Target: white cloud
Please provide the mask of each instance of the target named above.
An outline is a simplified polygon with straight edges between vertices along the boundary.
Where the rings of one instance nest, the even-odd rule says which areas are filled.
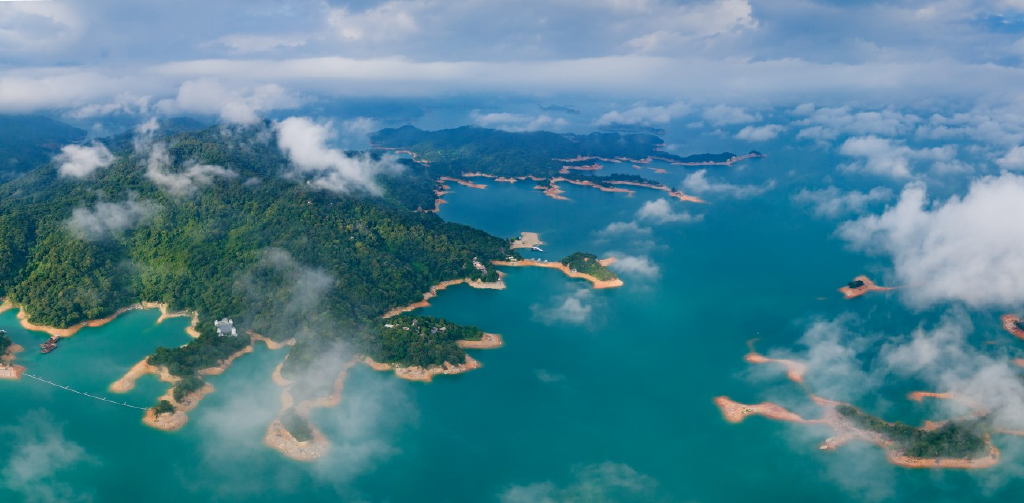
[[[658,199],[656,200],[648,201],[637,211],[636,216],[638,220],[645,220],[660,224],[672,222],[698,222],[703,220],[703,215],[693,215],[688,212],[676,213],[667,199]],[[608,229],[615,224],[610,224]]]
[[[688,191],[699,194],[714,194],[741,199],[753,197],[760,195],[774,188],[776,184],[774,180],[770,180],[761,185],[739,185],[724,183],[717,183],[709,181],[706,176],[707,170],[701,169],[689,175],[684,179],[683,186]]]
[[[777,138],[780,133],[786,129],[780,125],[770,124],[762,126],[747,126],[740,130],[735,136],[737,139],[758,142],[771,140]]]
[[[208,78],[185,81],[179,88],[176,98],[161,100],[155,107],[165,114],[187,113],[218,114],[225,122],[246,125],[257,123],[260,119],[259,114],[273,110],[295,108],[301,104],[301,99],[278,84],[263,84],[250,88],[230,89],[217,80]]]
[[[911,166],[918,161],[949,162],[955,159],[956,153],[956,147],[951,145],[941,147],[914,149],[894,140],[875,136],[849,137],[842,145],[838,151],[843,155],[861,159],[843,167],[849,171],[858,171],[895,178],[909,178],[912,174]]]
[[[864,111],[854,112],[851,106],[817,108],[811,103],[805,103],[794,109],[792,113],[806,117],[793,122],[794,125],[804,127],[797,134],[797,139],[811,139],[819,141],[831,141],[842,135],[870,135],[895,136],[910,133],[915,125],[921,122],[921,118],[915,115],[899,113],[892,108],[876,111]]]
[[[893,191],[885,187],[873,187],[868,193],[854,190],[845,192],[834,186],[830,186],[824,189],[814,190],[803,189],[792,197],[795,202],[812,206],[814,211],[815,215],[832,218],[852,213],[861,213],[866,210],[867,206],[872,203],[888,201],[894,196]]]
[[[220,166],[200,164],[193,162],[188,163],[183,170],[171,171],[173,164],[165,144],[159,143],[151,145],[147,161],[146,177],[159,187],[176,196],[187,196],[196,192],[199,188],[211,184],[217,178],[233,179],[238,176],[236,172]]]
[[[1024,277],[1024,251],[1019,238],[1024,232],[1024,177],[1007,173],[997,177],[986,177],[973,181],[965,197],[952,197],[944,203],[931,203],[927,200],[925,186],[919,183],[910,184],[903,191],[897,204],[880,215],[871,215],[843,224],[836,232],[855,249],[891,257],[898,282],[906,287],[901,291],[912,306],[923,307],[939,303],[960,301],[977,308],[997,306],[1004,307],[1024,307],[1024,284],[1019,279]]]
[[[50,414],[42,410],[26,412],[22,417],[0,427],[0,432],[9,448],[0,453],[0,458],[4,463],[0,473],[0,486],[11,491],[27,503],[84,503],[92,500],[89,487],[77,481],[74,486],[62,479],[63,473],[72,468],[95,461],[87,455],[83,447],[65,437],[62,426],[56,423]]]
[[[582,288],[560,299],[556,298],[553,304],[546,306],[538,304],[531,306],[535,319],[546,324],[588,325],[594,323],[593,314],[596,305],[602,304],[588,288]]]
[[[301,34],[289,35],[236,34],[224,36],[218,39],[219,43],[229,48],[230,54],[246,54],[267,52],[283,48],[294,48],[304,46],[309,40],[310,36]]]
[[[597,234],[602,237],[609,237],[624,234],[648,235],[652,233],[652,229],[648,227],[641,227],[637,221],[623,222],[613,222],[607,225],[604,229],[600,230]]]
[[[537,117],[510,113],[492,113],[482,114],[477,110],[471,111],[471,117],[476,125],[511,132],[529,132],[541,130],[558,130],[568,125],[567,120],[560,118],[554,118],[543,113]]]
[[[160,206],[149,201],[139,201],[133,193],[127,200],[119,203],[99,202],[92,209],[83,207],[75,208],[70,219],[66,223],[69,229],[80,238],[89,241],[95,241],[117,236],[127,230],[135,227],[150,219],[160,210]]]
[[[332,9],[328,18],[328,22],[340,38],[346,41],[377,41],[401,39],[419,31],[419,27],[412,9],[425,5],[420,2],[390,1],[358,13],[351,13],[347,7]]]
[[[615,254],[616,261],[609,266],[615,271],[629,275],[648,278],[657,277],[660,273],[660,267],[647,256],[639,256]]]
[[[606,462],[573,468],[574,481],[564,486],[558,486],[551,482],[542,482],[523,485],[514,485],[504,490],[498,497],[499,503],[539,503],[578,502],[653,501],[657,500],[654,495],[658,483],[652,478],[637,471],[625,464]]]
[[[61,148],[61,153],[54,157],[54,161],[60,163],[58,170],[61,176],[80,178],[86,178],[99,169],[108,167],[114,162],[115,156],[101,143],[94,143],[90,145],[67,145]]]
[[[746,112],[743,108],[739,107],[723,105],[718,105],[708,109],[703,114],[703,118],[707,120],[716,126],[739,124],[753,122],[761,120],[760,114],[753,114]]]
[[[1015,146],[1002,157],[995,161],[998,166],[1004,169],[1015,170],[1024,170],[1024,146]]]
[[[395,163],[393,158],[387,156],[378,161],[365,154],[351,158],[340,150],[326,146],[328,141],[335,135],[331,124],[318,124],[306,117],[290,117],[274,125],[279,147],[292,163],[298,176],[311,176],[310,183],[316,187],[340,193],[363,191],[373,195],[380,195],[382,191],[375,181],[375,177],[383,173],[397,173],[402,167]]]
[[[594,124],[598,126],[605,126],[618,124],[623,125],[639,125],[666,124],[675,119],[687,115],[691,108],[683,102],[677,102],[666,106],[637,106],[629,109],[624,112],[612,111],[605,113]]]

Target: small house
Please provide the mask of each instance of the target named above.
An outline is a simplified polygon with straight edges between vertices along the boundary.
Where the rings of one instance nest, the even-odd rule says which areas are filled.
[[[233,324],[233,320],[226,318],[221,320],[214,322],[217,332],[218,336],[222,337],[226,336],[237,337],[238,334],[236,329]]]

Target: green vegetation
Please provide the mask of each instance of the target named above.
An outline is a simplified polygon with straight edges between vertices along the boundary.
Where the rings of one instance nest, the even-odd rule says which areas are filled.
[[[554,159],[572,159],[579,156],[590,157],[643,159],[649,157],[657,157],[672,162],[723,162],[735,156],[731,153],[708,154],[680,157],[660,151],[663,139],[649,134],[595,133],[584,135],[544,132],[514,133],[471,126],[435,131],[424,131],[411,126],[384,129],[371,135],[371,141],[378,147],[406,149],[417,153],[421,159],[430,163],[429,170],[437,176],[458,176],[464,172],[481,171],[500,176],[555,176],[565,163]]]
[[[63,145],[83,140],[86,135],[86,131],[42,116],[0,115],[0,181],[10,180],[20,174],[47,163],[58,153]]]
[[[424,366],[438,365],[448,362],[454,364],[464,364],[466,354],[457,344],[457,340],[481,340],[483,333],[478,327],[460,326],[438,318],[419,316],[398,316],[378,322],[376,342],[367,353],[375,360],[385,362],[394,362],[404,366]]]
[[[158,415],[166,413],[173,413],[175,410],[174,406],[167,400],[160,400],[157,405],[151,408],[153,410],[155,415]]]
[[[10,347],[14,344],[12,340],[6,333],[0,333],[0,356],[5,355]]]
[[[591,276],[601,281],[608,281],[617,279],[617,275],[612,271],[600,264],[599,260],[596,255],[588,253],[576,252],[562,259],[561,263],[578,272],[584,274]]]
[[[898,422],[890,424],[876,417],[870,416],[850,405],[840,405],[836,410],[860,428],[880,434],[887,439],[897,444],[897,448],[907,456],[923,458],[971,458],[983,453],[986,448],[985,432],[989,429],[987,418],[951,421],[934,430],[927,431]]]
[[[292,406],[282,412],[280,419],[285,429],[299,442],[310,441],[313,437],[313,432],[309,424],[308,420],[299,415]]]
[[[861,280],[855,280],[853,281],[852,281],[847,284],[848,288],[853,289],[857,289],[862,287],[866,284]]]

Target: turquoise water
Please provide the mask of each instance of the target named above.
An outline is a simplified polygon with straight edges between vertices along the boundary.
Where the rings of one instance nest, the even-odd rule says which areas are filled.
[[[269,374],[285,354],[261,347],[209,381],[216,387],[178,433],[163,433],[141,426],[139,412],[93,401],[29,380],[0,383],[6,413],[0,429],[0,473],[9,487],[19,479],[19,455],[36,454],[32,478],[53,489],[57,502],[79,496],[97,501],[360,501],[538,501],[665,501],[692,502],[921,500],[936,501],[1017,501],[1024,485],[1016,476],[1024,441],[999,437],[1005,456],[999,468],[976,473],[905,470],[888,465],[878,448],[853,445],[825,454],[816,448],[829,431],[753,418],[737,426],[723,421],[711,398],[723,394],[745,403],[770,399],[805,408],[802,392],[771,368],[754,371],[742,359],[748,338],[761,337],[760,351],[793,347],[809,322],[847,314],[864,319],[864,330],[906,334],[921,322],[934,323],[943,310],[914,313],[903,308],[894,294],[879,294],[844,302],[834,290],[861,272],[884,279],[886,262],[847,251],[832,235],[837,223],[815,218],[788,199],[799,187],[824,183],[813,158],[785,152],[732,168],[711,168],[708,176],[734,183],[759,183],[775,177],[777,188],[749,201],[708,196],[708,206],[672,202],[673,210],[704,214],[703,222],[648,225],[649,233],[613,236],[600,232],[612,222],[630,222],[639,208],[662,193],[640,189],[633,197],[564,185],[569,202],[546,198],[530,184],[491,184],[483,191],[456,186],[440,216],[503,236],[540,231],[547,259],[555,259],[577,250],[647,256],[659,269],[653,276],[627,275],[624,288],[596,291],[551,269],[509,269],[504,291],[473,290],[463,284],[446,290],[422,312],[503,334],[507,345],[501,349],[472,352],[485,368],[463,375],[439,377],[431,384],[411,383],[358,366],[349,374],[341,407],[317,410],[313,418],[335,445],[327,459],[308,464],[289,461],[259,443],[280,402]],[[104,327],[84,330],[47,356],[30,349],[18,357],[30,373],[97,394],[156,346],[185,343],[187,319],[173,319],[155,326],[156,311],[131,312]],[[933,410],[900,400],[917,383],[886,383],[882,395],[862,404],[891,418],[918,422]],[[146,406],[166,387],[148,375],[123,400]],[[976,339],[1007,342],[992,313],[975,313]],[[46,337],[21,330],[12,312],[0,314],[0,326],[29,349]],[[39,485],[0,488],[0,501],[33,501]],[[675,168],[667,175],[643,174],[677,186],[688,171]],[[609,165],[609,169],[636,172],[628,165]]]

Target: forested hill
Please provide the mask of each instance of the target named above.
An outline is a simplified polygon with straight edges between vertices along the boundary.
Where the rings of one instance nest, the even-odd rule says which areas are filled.
[[[19,174],[32,169],[48,162],[53,155],[58,152],[63,145],[84,139],[87,131],[41,116],[25,115],[0,115],[0,182],[10,180]]]
[[[414,152],[440,176],[457,176],[466,172],[480,171],[499,176],[554,176],[565,163],[556,159],[573,159],[580,156],[589,157],[643,159],[649,157],[656,157],[675,162],[723,162],[735,156],[731,153],[704,154],[682,157],[660,151],[663,139],[649,134],[592,133],[585,135],[544,132],[510,132],[471,126],[435,131],[424,131],[412,126],[382,129],[370,136],[373,145],[380,148],[405,149]]]
[[[25,307],[33,322],[61,327],[111,314],[117,309],[142,301],[166,302],[176,309],[198,310],[202,317],[201,327],[211,328],[213,318],[232,317],[250,328],[276,339],[289,338],[302,328],[319,338],[340,337],[340,333],[309,331],[310,310],[339,327],[357,328],[393,307],[416,301],[433,285],[443,280],[496,275],[492,269],[483,274],[473,267],[474,256],[483,262],[508,256],[508,242],[464,225],[445,222],[433,214],[412,211],[409,201],[432,189],[431,182],[411,168],[381,181],[386,193],[380,198],[364,194],[341,195],[318,189],[286,175],[291,169],[268,130],[230,131],[215,128],[177,134],[166,140],[172,161],[171,174],[181,175],[197,162],[230,169],[235,175],[213,177],[191,195],[171,195],[146,177],[146,155],[110,142],[117,161],[86,179],[61,178],[55,165],[46,165],[0,186],[0,294]],[[181,356],[181,373],[189,373],[204,359]],[[309,354],[317,341],[301,341],[295,350]],[[312,296],[311,307],[295,308],[297,299]],[[189,346],[201,347],[204,339]]]

